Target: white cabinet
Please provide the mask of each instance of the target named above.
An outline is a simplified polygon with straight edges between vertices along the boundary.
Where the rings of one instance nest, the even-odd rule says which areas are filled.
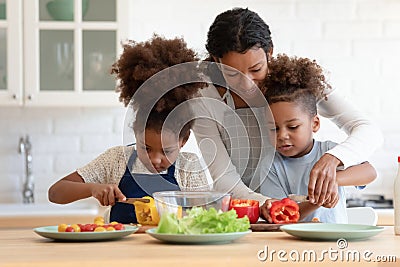
[[[0,0],[0,105],[21,105],[23,101],[22,96],[23,81],[22,74],[23,76],[22,41],[22,5],[21,1],[9,0],[7,2],[4,0]]]
[[[130,0],[0,0],[6,4],[6,16],[2,20],[0,4],[0,106],[13,105],[38,106],[112,106],[121,105],[118,100],[118,95],[115,91],[115,79],[110,73],[111,66],[121,52],[121,42],[127,38],[129,31]]]

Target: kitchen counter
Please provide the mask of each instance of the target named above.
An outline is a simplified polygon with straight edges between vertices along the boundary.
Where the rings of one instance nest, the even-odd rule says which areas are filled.
[[[31,228],[46,225],[58,225],[60,222],[70,224],[78,222],[91,223],[96,216],[103,215],[103,211],[96,205],[88,203],[73,203],[62,205],[51,203],[45,203],[25,204],[12,203],[8,204],[0,204],[0,228]]]
[[[377,225],[394,225],[394,209],[375,209],[375,212],[376,210],[378,216],[378,220]]]
[[[308,241],[299,240],[283,232],[254,232],[229,244],[201,245],[178,245],[162,243],[146,234],[133,234],[124,238],[112,241],[86,242],[56,242],[39,236],[30,229],[0,229],[0,267],[20,266],[94,266],[98,267],[105,266],[188,266],[192,267],[201,266],[227,266],[231,267],[240,266],[274,266],[289,265],[278,260],[277,253],[273,254],[273,261],[269,258],[265,261],[260,261],[257,256],[258,252],[267,248],[269,255],[274,251],[283,250],[287,252],[286,257],[290,262],[289,253],[295,249],[300,253],[306,250],[313,250],[320,256],[323,250],[352,251],[357,251],[361,253],[368,251],[372,252],[371,259],[377,256],[396,256],[397,262],[393,263],[366,262],[362,260],[358,262],[336,261],[330,260],[326,252],[323,262],[312,262],[306,261],[292,265],[299,266],[318,266],[322,263],[326,266],[373,266],[391,267],[398,266],[400,261],[400,236],[394,236],[393,226],[386,226],[384,232],[367,240],[359,241],[349,241],[346,249],[340,250],[335,241],[324,242]]]

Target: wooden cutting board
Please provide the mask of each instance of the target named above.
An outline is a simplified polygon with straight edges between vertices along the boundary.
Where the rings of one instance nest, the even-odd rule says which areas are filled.
[[[250,224],[250,229],[255,232],[273,231],[281,231],[280,228],[281,225],[284,225],[282,224],[271,224],[269,223],[264,221],[260,221],[254,224]]]

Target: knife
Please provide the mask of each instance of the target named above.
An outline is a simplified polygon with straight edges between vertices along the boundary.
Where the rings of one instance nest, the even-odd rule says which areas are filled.
[[[150,201],[149,199],[141,198],[126,198],[126,200],[124,201],[118,201],[116,202],[131,204],[135,204],[133,203],[137,201],[145,203],[149,203]]]
[[[288,197],[289,198],[292,200],[293,200],[300,203],[303,202],[307,202],[309,200],[308,196],[304,195],[289,194]]]

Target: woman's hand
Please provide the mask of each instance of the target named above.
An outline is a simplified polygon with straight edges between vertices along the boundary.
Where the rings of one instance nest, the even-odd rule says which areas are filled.
[[[326,208],[331,208],[335,207],[338,202],[340,197],[339,196],[338,192],[334,195],[336,196],[332,199],[332,198],[327,199],[322,206]],[[337,191],[338,191],[338,186],[335,187]]]
[[[279,199],[275,199],[271,198],[272,199],[267,199],[264,203],[260,208],[260,217],[269,222],[269,223],[273,223],[272,219],[270,215],[270,209],[272,205],[272,202],[277,201],[279,201]]]
[[[336,171],[337,167],[341,164],[341,161],[334,156],[329,154],[325,153],[316,163],[311,170],[308,188],[308,194],[310,202],[314,204],[323,205],[327,202],[333,204],[338,198],[338,187],[336,179]],[[337,200],[335,204],[336,206]]]
[[[91,192],[93,197],[97,199],[103,206],[114,205],[117,198],[118,201],[122,201],[126,200],[126,198],[120,190],[117,185],[113,184],[94,184],[93,183]]]

